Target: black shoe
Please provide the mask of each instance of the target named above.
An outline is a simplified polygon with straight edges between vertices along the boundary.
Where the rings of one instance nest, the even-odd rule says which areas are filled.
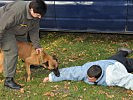
[[[18,83],[15,83],[12,77],[6,77],[4,84],[4,86],[9,87],[9,88],[18,90],[22,88],[22,86],[17,84]]]
[[[133,51],[133,50],[126,48],[118,48],[118,51],[125,51],[129,53],[127,54],[131,54]]]

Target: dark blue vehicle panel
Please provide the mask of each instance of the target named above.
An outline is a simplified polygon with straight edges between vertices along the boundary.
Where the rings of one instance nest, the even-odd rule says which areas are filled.
[[[133,4],[132,6],[133,0],[45,0],[45,1],[48,5],[48,10],[45,17],[41,20],[40,25],[41,29],[49,31],[67,31],[82,32],[80,31],[87,32],[132,32],[133,30]],[[14,0],[1,0],[0,2],[0,6],[10,1],[16,1]],[[29,0],[23,0],[26,1],[31,1]]]
[[[57,28],[56,27],[56,18],[55,20],[56,17],[55,12],[55,8],[54,1],[46,1],[46,2],[48,6],[46,7],[48,7],[47,10],[48,8],[47,13],[45,17],[41,19],[40,26],[42,29],[48,29],[46,30],[50,29],[49,30]]]
[[[128,5],[128,9],[127,20],[127,27],[126,25],[127,31],[132,32],[133,32],[133,0],[128,0],[127,5]]]
[[[124,31],[125,29],[127,12],[126,5],[126,0],[82,0],[78,1],[74,0],[65,1],[59,0],[57,1],[55,0],[56,17],[57,25],[58,29],[64,29],[68,30],[70,29],[86,31]]]

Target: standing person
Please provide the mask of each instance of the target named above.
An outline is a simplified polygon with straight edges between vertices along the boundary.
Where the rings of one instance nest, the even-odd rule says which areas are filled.
[[[124,87],[124,88],[133,90],[133,74],[132,74],[128,72],[133,72],[133,59],[131,58],[127,58],[125,57],[133,51],[124,48],[120,49],[118,53],[111,57],[107,60],[101,60],[93,62],[89,62],[81,66],[77,66],[66,68],[64,68],[60,69],[60,77],[57,77],[52,73],[49,74],[49,77],[44,78],[43,82],[54,82],[66,80],[71,80],[78,81],[82,80],[87,83],[90,84],[100,85],[109,86],[115,86]]]
[[[39,22],[41,18],[45,15],[47,8],[46,4],[41,0],[35,0],[30,2],[18,1],[7,4],[4,6],[0,8],[0,49],[2,49],[4,53],[4,78],[5,76],[4,86],[14,89],[20,89],[21,87],[21,85],[17,84],[14,80],[15,73],[16,69],[16,66],[18,58],[18,49],[16,41],[16,36],[22,36],[26,34],[29,34],[30,39],[33,45],[37,52],[40,52],[42,49],[39,43]]]

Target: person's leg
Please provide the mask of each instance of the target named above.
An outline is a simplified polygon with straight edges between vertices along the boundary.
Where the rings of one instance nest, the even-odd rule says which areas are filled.
[[[118,48],[118,52],[114,55],[108,58],[111,59],[117,59],[115,60],[120,59],[120,57],[126,57],[133,52],[131,49],[125,48]]]
[[[133,72],[133,59],[129,58],[126,58],[126,55],[127,57],[129,53],[127,51],[123,51],[121,50],[119,51],[114,55],[108,58],[108,59],[112,60],[116,60],[124,65],[128,72],[131,72],[129,73]]]
[[[119,51],[115,54],[108,58],[111,59],[117,59],[115,58],[119,59],[119,57],[127,57],[128,56],[128,52],[120,50],[121,51]]]
[[[15,75],[16,71],[16,67],[18,58],[18,49],[17,47],[15,35],[11,34],[5,33],[3,37],[2,44],[2,49],[4,53],[4,77],[6,77],[4,85],[11,88],[16,89],[20,89],[21,87],[21,86],[16,84],[13,79]]]
[[[126,64],[127,62],[127,66],[125,66],[127,70],[129,73],[133,72],[133,58],[126,58],[127,60]]]
[[[128,52],[124,51],[120,51],[122,50],[119,51],[114,55],[108,58],[110,60],[116,60],[123,64],[125,66],[127,66],[127,60],[126,56],[128,55]]]
[[[133,50],[126,48],[121,47],[123,48],[118,48],[118,51],[125,51],[129,53],[127,54],[131,54],[133,51]]]

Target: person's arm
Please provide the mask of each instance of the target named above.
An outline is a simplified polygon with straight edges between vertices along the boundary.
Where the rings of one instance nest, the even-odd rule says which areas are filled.
[[[39,20],[37,21],[36,22],[34,26],[29,32],[30,39],[35,49],[41,48],[39,41],[40,41],[39,34]]]
[[[19,23],[19,19],[20,19],[19,15],[18,15],[12,10],[10,10],[6,12],[2,15],[1,14],[0,21],[0,49],[1,47],[2,39],[3,35],[6,31],[7,30],[8,30],[13,27]]]
[[[47,81],[54,82],[66,80],[70,80],[77,81],[84,80],[85,76],[86,78],[85,74],[86,70],[83,70],[81,66],[74,66],[76,67],[63,68],[59,70],[60,72],[60,77],[56,77],[52,71],[49,75],[49,77],[44,78],[43,82],[49,82]]]

